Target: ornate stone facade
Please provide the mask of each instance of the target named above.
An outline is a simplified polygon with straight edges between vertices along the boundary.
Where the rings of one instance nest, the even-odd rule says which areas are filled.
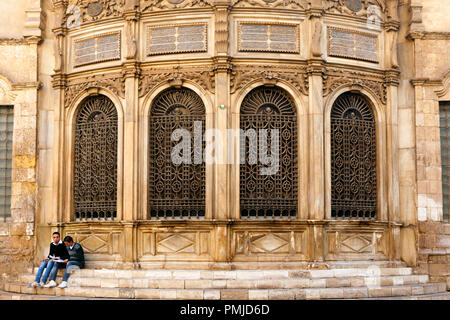
[[[228,268],[235,262],[258,268],[259,263],[280,262],[303,263],[358,260],[403,261],[410,267],[423,263],[423,254],[430,254],[421,237],[427,234],[426,228],[418,226],[418,221],[443,221],[439,139],[439,101],[449,101],[450,74],[447,53],[450,45],[450,26],[441,25],[433,19],[434,10],[420,0],[355,0],[157,0],[78,0],[24,1],[20,2],[27,16],[22,34],[0,41],[0,105],[14,105],[15,124],[12,210],[10,222],[0,222],[1,261],[11,262],[6,269],[20,260],[23,268],[39,261],[46,251],[51,230],[74,236],[86,249],[88,261],[108,261],[124,268],[136,268],[171,262],[197,262],[201,268]],[[291,99],[296,119],[296,213],[285,219],[281,215],[273,219],[241,219],[240,184],[246,183],[240,172],[239,162],[228,163],[223,159],[205,164],[204,217],[191,219],[182,213],[177,219],[153,219],[149,211],[150,129],[152,104],[165,90],[187,88],[199,97],[204,107],[205,129],[214,129],[225,135],[226,129],[239,129],[242,103],[252,90],[262,86],[282,90]],[[332,159],[330,115],[337,98],[346,92],[361,95],[373,113],[374,167],[376,171],[376,213],[373,219],[337,219],[332,214]],[[74,213],[74,157],[76,114],[86,98],[100,96],[111,101],[117,110],[117,211],[115,219],[76,219]],[[239,159],[239,148],[229,136],[216,147],[216,154],[227,154],[232,149],[234,161]],[[1,4],[0,9],[10,10],[9,5]],[[107,35],[117,35],[117,39],[107,40]]]

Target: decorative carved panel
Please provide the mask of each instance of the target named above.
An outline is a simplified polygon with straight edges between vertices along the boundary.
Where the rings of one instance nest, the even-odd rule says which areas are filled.
[[[116,0],[112,1],[108,0],[69,0],[68,6],[64,16],[63,23],[67,23],[68,28],[77,26],[84,23],[101,20],[108,18],[121,17],[123,13],[126,0]]]
[[[272,232],[268,231],[264,232],[260,231],[241,231],[234,233],[234,240],[235,254],[239,255],[262,254],[298,254],[303,252],[302,244],[304,233],[295,231],[285,232]]]
[[[275,82],[280,80],[284,80],[297,88],[298,91],[307,96],[308,94],[308,78],[305,67],[296,65],[286,65],[281,69],[269,66],[253,65],[239,65],[237,66],[233,66],[233,70],[231,76],[231,93],[234,93],[243,88],[249,83],[256,80],[261,80],[269,82]]]
[[[344,93],[334,102],[331,113],[331,217],[338,219],[372,219],[376,218],[377,199],[376,144],[375,120],[369,103],[360,95],[352,93]]]
[[[267,168],[267,164],[261,163],[261,153],[257,162],[257,148],[250,148],[252,137],[241,137],[241,153],[241,159],[240,172],[240,210],[241,218],[282,218],[295,217],[297,213],[297,182],[298,178],[297,163],[297,126],[295,106],[292,100],[284,90],[274,87],[266,87],[262,86],[252,90],[243,100],[240,110],[240,129],[258,136],[259,147],[261,152],[261,129],[265,129],[267,133],[267,148],[273,157],[274,152],[278,152],[278,168],[271,174],[263,174],[263,168]],[[278,132],[277,140],[272,139],[273,129]],[[272,144],[273,141],[278,141],[278,147]]]
[[[68,229],[65,234],[70,234],[74,239],[74,241],[80,243],[83,249],[86,254],[92,254],[113,255],[120,254],[121,242],[121,231],[94,231],[72,230]]]
[[[87,98],[81,105],[77,114],[74,135],[74,156],[73,179],[74,213],[75,220],[115,219],[117,212],[116,206],[117,194],[117,154],[118,122],[117,111],[113,103],[107,97],[101,95]]]
[[[349,15],[355,17],[368,18],[375,19],[374,15],[378,15],[377,19],[383,19],[386,12],[385,0],[322,0],[323,7],[325,12],[341,14]]]
[[[168,9],[175,9],[190,8],[197,7],[195,8],[212,7],[212,1],[208,0],[140,0],[140,4],[141,12],[148,12],[161,10]]]
[[[296,9],[301,9],[305,10],[309,8],[310,5],[310,1],[304,0],[232,0],[232,7],[256,7],[273,8]]]
[[[205,216],[205,164],[200,153],[200,162],[196,161],[198,158],[195,133],[203,137],[203,128],[205,128],[205,108],[202,100],[195,92],[186,88],[170,89],[164,91],[157,96],[152,104],[150,117],[149,154],[149,216],[154,219],[177,218],[197,218]],[[174,163],[172,155],[175,146],[181,143],[181,141],[174,141],[170,138],[176,129],[184,129],[191,135],[188,137],[190,145],[188,157],[189,163],[183,162],[179,164]],[[205,143],[200,141],[200,152],[204,151]],[[200,124],[199,132],[197,132],[196,124]]]
[[[329,95],[340,87],[345,85],[348,86],[354,86],[366,89],[379,99],[382,104],[386,104],[386,77],[382,74],[376,73],[374,72],[370,73],[334,68],[327,68],[323,83],[323,94],[325,97]]]
[[[157,68],[143,70],[139,80],[139,98],[144,96],[158,85],[165,82],[174,83],[182,83],[186,80],[190,80],[196,83],[203,88],[213,93],[215,90],[215,79],[214,72],[208,66],[204,66],[200,67],[184,68],[174,67],[169,69]]]
[[[90,88],[104,88],[109,90],[116,94],[118,97],[123,98],[125,97],[125,80],[122,74],[116,73],[114,74],[109,74],[97,75],[75,79],[68,82],[67,88],[65,90],[64,103],[65,107],[69,107],[75,98],[83,91]]]
[[[155,26],[147,27],[147,55],[169,54],[174,53],[205,52],[207,51],[207,23],[202,23],[198,24],[175,25]]]
[[[210,233],[207,231],[181,232],[158,232],[144,231],[141,233],[142,243],[142,255],[152,256],[165,255],[163,256],[189,255],[203,256],[210,253]]]
[[[104,34],[84,39],[79,39],[74,42],[74,66],[81,66],[89,64],[116,60],[120,60],[121,54],[121,41],[120,32],[115,32],[113,33]]]
[[[270,23],[252,22],[240,22],[238,28],[238,45],[239,51],[252,51],[273,52],[296,53],[300,53],[299,29],[299,25],[293,24]]]
[[[354,230],[329,230],[326,234],[326,239],[327,257],[333,259],[333,258],[356,257],[365,257],[384,256],[388,254],[386,244],[385,231],[381,230],[377,230],[369,231],[371,230],[357,231],[355,226]]]
[[[370,34],[344,29],[328,27],[328,55],[330,56],[374,62],[378,62],[377,55],[377,36]]]

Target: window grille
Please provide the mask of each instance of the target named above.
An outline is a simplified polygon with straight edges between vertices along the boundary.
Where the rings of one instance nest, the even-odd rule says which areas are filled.
[[[76,118],[74,160],[74,184],[73,188],[74,198],[74,212],[75,220],[79,221],[102,220],[112,220],[116,218],[117,212],[116,206],[117,196],[117,157],[118,123],[117,111],[111,100],[105,96],[99,95],[94,97],[90,97],[85,100],[79,110]]]
[[[440,103],[440,135],[441,153],[442,181],[443,211],[443,215],[444,221],[449,221],[450,201],[450,101],[444,101]]]
[[[149,158],[148,211],[151,219],[177,219],[201,218],[205,216],[205,163],[200,155],[201,162],[198,161],[199,157],[198,151],[203,152],[205,145],[203,137],[203,132],[205,128],[205,109],[202,99],[193,91],[186,88],[174,88],[165,90],[157,96],[152,104],[150,115]],[[185,163],[178,164],[172,161],[172,151],[176,145],[180,144],[183,140],[171,141],[172,133],[178,129],[184,129],[189,132],[191,141],[190,163]],[[201,124],[201,151],[196,148],[194,132],[195,124]]]
[[[13,106],[0,106],[0,222],[5,222],[10,220],[11,214],[11,183],[12,161],[13,128],[14,124],[14,110]]]
[[[292,100],[286,92],[279,88],[262,86],[252,90],[243,100],[240,111],[240,121],[241,135],[240,194],[240,213],[242,219],[264,219],[291,218],[297,215],[298,190],[297,185],[298,176],[297,167],[297,124],[295,106]],[[271,152],[276,151],[276,145],[272,151],[272,130],[278,130],[278,139],[273,140],[279,143],[278,156],[278,169],[271,174],[263,174],[263,169],[271,166],[260,161],[261,147],[261,129],[268,129],[266,137],[268,157],[275,155]],[[258,146],[256,150],[251,146],[252,132],[257,135]]]
[[[343,93],[334,103],[331,113],[331,217],[338,219],[374,219],[376,215],[377,205],[376,146],[376,134],[374,117],[370,105],[363,96],[353,93]]]

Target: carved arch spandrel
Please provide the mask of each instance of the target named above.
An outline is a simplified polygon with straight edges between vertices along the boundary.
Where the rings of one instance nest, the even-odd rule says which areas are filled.
[[[163,84],[168,84],[172,86],[182,86],[184,81],[192,82],[208,91],[208,92],[213,94],[215,91],[215,75],[211,68],[207,67],[201,68],[183,68],[176,67],[169,69],[153,69],[143,70],[143,71],[139,79],[139,88],[138,95],[140,99],[156,88]]]
[[[71,80],[69,81],[64,93],[64,106],[67,108],[81,95],[88,90],[92,88],[102,88],[109,91],[113,92],[117,96],[124,100],[125,96],[125,80],[122,74],[117,73],[112,75],[104,76],[92,76]]]

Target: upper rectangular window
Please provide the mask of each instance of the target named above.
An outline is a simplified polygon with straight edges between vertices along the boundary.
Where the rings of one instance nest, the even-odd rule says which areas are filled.
[[[76,40],[74,46],[74,63],[75,67],[81,66],[89,64],[108,61],[115,60],[119,60],[121,56],[120,51],[121,46],[120,41],[120,32],[114,32],[84,39]]]
[[[444,221],[449,221],[450,203],[450,101],[444,101],[440,103],[440,133],[441,155],[442,186],[443,206],[443,215]]]
[[[200,23],[198,24],[178,25],[156,26],[147,27],[147,55],[151,56],[152,55],[178,53],[203,52],[207,52],[207,23]]]
[[[378,46],[377,42],[378,37],[372,34],[359,32],[359,31],[328,27],[328,54],[329,56],[360,60],[372,62],[378,62],[377,53]]]
[[[239,51],[244,52],[253,52],[257,51],[268,52],[293,53],[299,53],[299,25],[293,24],[287,24],[275,23],[271,24],[248,22],[243,22],[239,24]]]
[[[13,106],[0,106],[0,222],[4,222],[9,221],[11,214],[11,184],[12,162],[12,150],[13,136],[14,114]]]

